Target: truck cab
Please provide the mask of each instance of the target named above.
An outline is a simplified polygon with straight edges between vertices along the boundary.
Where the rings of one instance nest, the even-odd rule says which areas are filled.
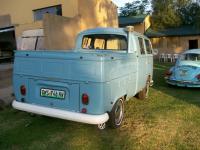
[[[133,31],[133,29],[129,27],[130,28],[99,28],[87,30],[82,32],[78,35],[75,49],[71,50],[56,51],[34,51],[28,50],[15,52],[14,70],[13,74],[14,90],[16,98],[13,102],[13,107],[16,109],[37,114],[68,120],[91,124],[97,124],[100,129],[104,129],[107,121],[112,127],[116,128],[120,126],[122,122],[124,114],[124,101],[134,96],[138,96],[138,98],[143,99],[147,98],[149,86],[152,84],[153,68],[153,59],[152,48],[150,40],[145,36]]]

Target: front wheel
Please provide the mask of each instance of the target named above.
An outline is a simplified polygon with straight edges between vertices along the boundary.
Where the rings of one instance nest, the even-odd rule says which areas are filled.
[[[120,127],[120,126],[122,123],[124,115],[124,103],[122,98],[121,98],[118,100],[117,101],[113,107],[111,112],[109,114],[110,118],[109,121],[110,125],[112,128],[116,128]]]

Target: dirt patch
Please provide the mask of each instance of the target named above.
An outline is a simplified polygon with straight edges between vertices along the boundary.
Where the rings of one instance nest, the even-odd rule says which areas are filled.
[[[4,109],[5,105],[4,101],[0,99],[0,111]]]
[[[2,88],[6,88],[12,85],[12,70],[10,69],[2,71],[1,70],[0,77],[0,90]]]
[[[13,70],[12,69],[9,69],[1,71],[0,78],[0,79],[4,79],[7,78],[12,77],[12,74]]]

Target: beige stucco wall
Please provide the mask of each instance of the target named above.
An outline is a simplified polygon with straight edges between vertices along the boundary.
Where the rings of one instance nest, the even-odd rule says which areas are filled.
[[[74,48],[75,44],[75,40],[78,33],[86,29],[98,27],[118,27],[118,21],[117,6],[110,0],[48,0],[1,0],[0,11],[0,16],[3,16],[9,14],[10,18],[8,17],[5,19],[10,19],[10,25],[15,25],[15,32],[17,40],[22,34],[22,32],[26,30],[39,29],[43,28],[46,38],[45,37],[46,49],[65,49]],[[43,21],[34,21],[34,15],[33,10],[62,4],[62,13],[63,17],[54,15],[47,14]]]
[[[8,27],[12,25],[11,20],[11,18],[9,14],[5,15],[0,16],[0,28]]]
[[[44,20],[44,29],[45,35],[47,35],[45,39],[46,47],[48,49],[71,49],[75,47],[75,42],[77,34],[82,31],[87,29],[99,27],[118,27],[118,23],[117,8],[110,0],[78,0],[78,5],[79,5],[78,9],[79,15],[73,18],[68,18],[47,14],[45,15]]]
[[[66,17],[73,17],[78,15],[78,0],[1,0],[0,5],[0,28],[6,26],[10,26],[14,25],[15,27],[15,31],[16,37],[17,37],[21,36],[22,32],[26,30],[43,28],[43,22],[41,21],[35,21],[34,19],[34,15],[33,10],[58,5],[62,5],[62,15]]]
[[[144,21],[144,30],[146,31],[151,25],[151,19],[150,15],[147,15]]]
[[[1,0],[0,5],[0,16],[8,14],[12,17],[11,18],[12,24],[29,24],[35,21],[34,20],[33,10],[51,6],[60,5],[61,3],[62,7],[62,10],[63,16],[69,17],[73,17],[77,15],[78,13],[78,0]]]
[[[27,24],[24,24],[16,26],[15,27],[15,35],[16,37],[20,37],[22,35],[23,31],[27,30],[42,29],[43,29],[43,21],[38,21],[36,22],[31,23]]]
[[[78,0],[78,10],[79,14],[83,21],[82,20],[81,27],[84,28],[91,28],[95,26],[98,26],[103,27],[101,26],[107,27],[109,26],[114,27],[118,27],[118,21],[117,6],[110,0]]]
[[[133,25],[134,26],[134,30],[137,32],[140,32],[138,33],[144,34],[146,31],[151,25],[150,17],[148,14],[142,23]]]
[[[158,49],[160,54],[163,53],[170,53],[168,54],[180,53],[188,49],[189,49],[189,40],[198,40],[198,45],[200,49],[200,36],[184,36],[182,37],[165,37],[155,38],[151,38],[152,43],[153,47],[153,48]]]
[[[144,25],[144,23],[139,24],[135,25],[134,24],[134,29],[135,31],[140,33],[143,34],[144,34],[145,30]]]

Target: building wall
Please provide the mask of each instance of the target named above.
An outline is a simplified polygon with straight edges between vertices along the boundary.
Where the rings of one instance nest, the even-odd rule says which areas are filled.
[[[0,16],[5,16],[8,21],[6,22],[6,26],[15,25],[15,30],[16,40],[20,42],[21,36],[23,31],[37,29],[44,29],[45,37],[45,47],[48,49],[65,49],[74,48],[75,44],[75,40],[78,33],[86,29],[98,27],[118,27],[118,19],[117,6],[110,0],[49,0],[51,1],[43,0],[1,0],[0,11]],[[41,21],[34,21],[34,15],[33,10],[62,4],[62,15],[64,16],[59,16],[47,14],[45,18]],[[1,24],[1,17],[0,18],[0,26]],[[4,21],[6,19],[2,17]]]
[[[144,25],[144,23],[139,24],[135,25],[134,24],[134,29],[135,31],[140,33],[143,34],[144,34],[145,30]]]
[[[149,27],[151,26],[150,15],[147,15],[144,20],[143,22],[137,24],[133,24],[130,26],[134,26],[134,30],[137,32],[142,33],[140,34],[144,34]],[[119,27],[126,27],[126,25],[122,25]]]
[[[110,0],[78,0],[78,9],[79,15],[82,19],[81,26],[83,28],[91,28],[95,26],[104,27],[109,27],[107,26],[114,27],[118,27],[118,19],[117,6]]]
[[[78,0],[1,0],[0,11],[0,16],[9,14],[11,17],[12,24],[18,25],[19,24],[29,24],[35,21],[34,20],[33,10],[42,8],[47,7],[58,5],[62,4],[62,10],[63,16],[69,17],[73,17],[77,15],[78,13]]]
[[[15,30],[16,38],[20,37],[22,34],[22,32],[26,30],[39,29],[43,28],[43,22],[41,21],[34,21],[34,15],[33,10],[59,5],[62,5],[62,15],[66,17],[73,17],[78,15],[78,0],[29,0],[1,0],[0,11],[0,28],[2,27],[15,26]]]
[[[11,20],[11,19],[10,15],[3,15],[1,16],[0,17],[0,28],[3,28],[8,27],[12,25]]]
[[[147,28],[148,30],[151,25],[151,19],[150,15],[147,15],[144,21],[144,29],[146,32]]]
[[[78,33],[86,29],[98,27],[118,27],[117,6],[110,0],[1,0],[0,11],[1,20],[3,20],[3,22],[0,21],[0,25],[5,26],[10,26],[15,25],[15,30],[16,40],[20,41],[23,31],[37,29],[44,29],[45,37],[45,47],[48,49],[67,49],[75,47],[75,40]],[[34,21],[34,15],[33,10],[57,5],[62,5],[62,17],[54,15],[46,14],[46,17],[41,21]]]
[[[99,27],[118,27],[118,20],[117,7],[109,0],[78,0],[78,9],[79,15],[76,16],[72,18],[63,17],[47,14],[45,15],[44,20],[44,29],[45,35],[47,35],[45,39],[46,46],[44,46],[48,49],[71,49],[75,47],[75,42],[77,34],[82,31],[87,29]]]
[[[16,26],[15,27],[15,35],[16,37],[20,37],[22,35],[23,31],[27,30],[42,29],[43,29],[43,21],[36,21],[36,22],[24,24]]]
[[[135,31],[140,33],[143,34],[145,33],[147,29],[151,26],[150,17],[148,14],[144,20],[145,21],[139,24],[134,25],[134,29]]]
[[[184,51],[189,49],[189,40],[198,40],[198,45],[200,49],[200,36],[183,36],[181,37],[165,37],[155,38],[151,38],[152,44],[154,49],[158,49],[160,54],[163,53],[170,53],[168,54],[180,53]]]

